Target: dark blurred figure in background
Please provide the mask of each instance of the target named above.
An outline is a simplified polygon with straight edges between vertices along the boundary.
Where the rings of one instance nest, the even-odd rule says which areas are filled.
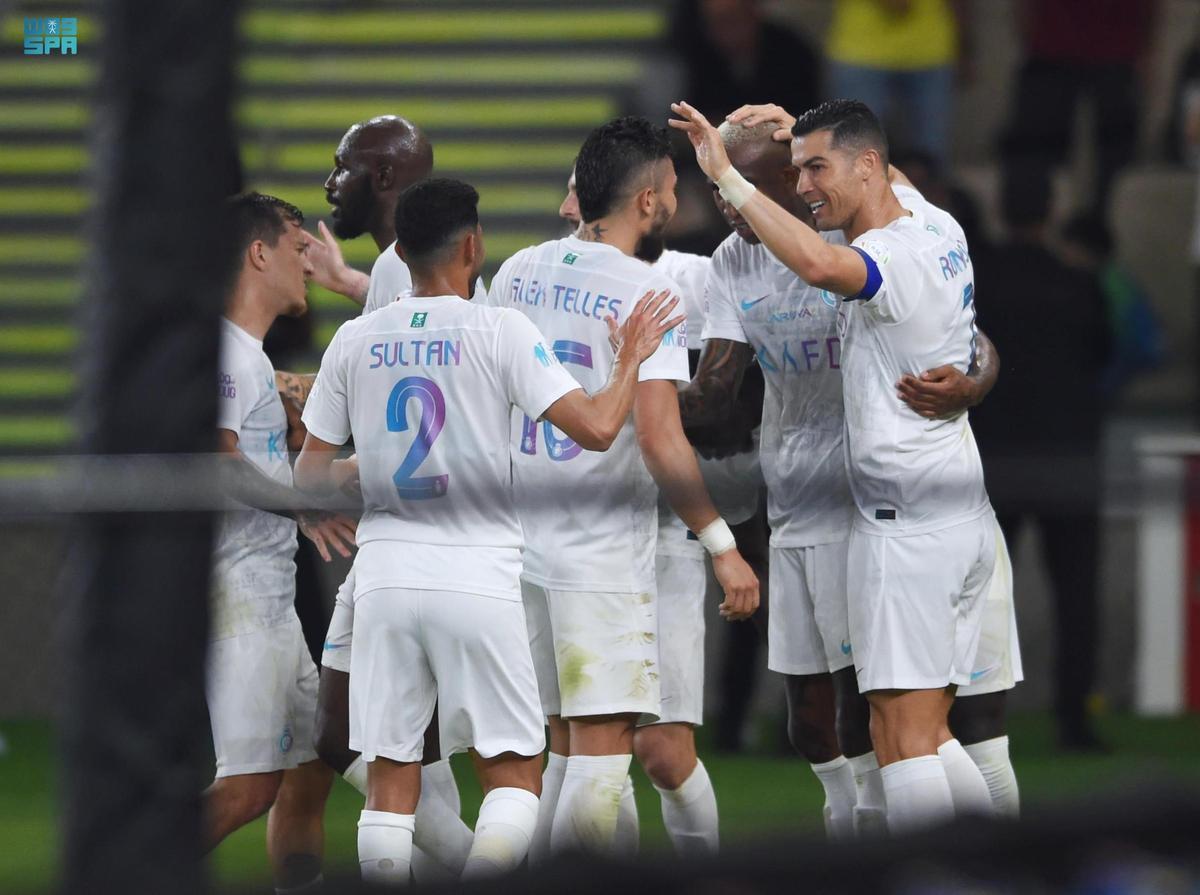
[[[1063,226],[1060,243],[1064,261],[1094,279],[1104,300],[1112,339],[1111,358],[1101,383],[1102,397],[1110,402],[1116,398],[1123,387],[1140,374],[1160,367],[1166,358],[1165,339],[1161,324],[1144,289],[1129,270],[1117,259],[1112,232],[1101,218],[1085,214],[1074,216]]]
[[[680,0],[675,4],[668,32],[668,51],[674,54],[681,67],[680,94],[717,124],[727,112],[748,103],[776,103],[789,110],[805,111],[820,102],[820,82],[821,66],[819,54],[804,38],[789,28],[764,17],[758,0]],[[686,139],[673,131],[673,141],[677,141],[678,210],[666,235],[668,244],[672,249],[709,255],[728,234],[728,228],[712,205],[710,186],[697,167]],[[636,109],[652,117],[662,114],[662,105],[651,109]]]
[[[836,0],[826,49],[829,65],[826,95],[832,98],[848,98],[862,100],[885,124],[890,144],[897,149],[920,149],[943,165],[949,154],[956,73],[968,78],[971,53],[964,0]],[[780,103],[790,110],[801,108]]]
[[[924,151],[915,149],[901,150],[890,153],[890,163],[903,173],[929,202],[951,214],[960,225],[966,236],[971,257],[975,259],[986,252],[987,236],[980,205],[973,195],[947,175],[946,168],[935,157]]]
[[[1095,133],[1087,138],[1094,144],[1096,159],[1095,183],[1084,198],[1086,210],[1102,216],[1107,214],[1108,200],[1117,175],[1133,158],[1137,143],[1140,99],[1143,85],[1148,82],[1151,44],[1160,0],[1019,0],[1018,22],[1026,56],[1019,70],[1011,117],[1002,137],[1002,157],[1010,164],[1026,162],[1049,168],[1062,163],[1067,157],[1080,103],[1087,100],[1092,108]]]
[[[1095,676],[1099,624],[1098,587],[1101,434],[1104,415],[1100,387],[1109,359],[1108,315],[1094,278],[1071,268],[1052,253],[1046,244],[1052,192],[1048,170],[1019,166],[1005,173],[1000,209],[1009,237],[975,262],[980,325],[997,345],[1002,365],[998,383],[985,402],[970,413],[984,465],[989,495],[1014,558],[1023,522],[1037,521],[1054,599],[1055,631],[1053,642],[1055,708],[1059,740],[1064,749],[1101,750],[1087,707]]]

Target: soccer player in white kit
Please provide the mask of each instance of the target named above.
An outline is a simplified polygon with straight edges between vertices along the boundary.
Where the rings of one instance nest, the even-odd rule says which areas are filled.
[[[717,804],[707,773],[696,752],[694,728],[702,723],[704,696],[704,600],[707,584],[704,548],[660,495],[655,556],[655,573],[658,625],[660,703],[658,718],[642,717],[634,737],[634,754],[659,793],[664,824],[675,850],[682,855],[715,853],[719,844]],[[756,448],[751,454],[707,462],[698,457],[703,477],[720,515],[733,527],[751,518],[757,510],[760,480]],[[665,249],[659,236],[645,236],[635,250],[635,255],[675,282],[680,288],[681,305],[693,335],[703,324],[702,300],[711,264],[710,257]],[[613,850],[624,857],[638,853],[639,823],[632,778],[627,775],[621,798]],[[576,229],[582,224],[573,169],[558,214]],[[565,722],[557,718],[551,730],[552,762],[561,763],[568,750],[569,736]],[[724,501],[714,491],[712,477],[720,479]]]
[[[432,173],[433,145],[417,124],[399,116],[382,115],[351,125],[334,152],[334,165],[324,184],[333,222],[333,233],[319,222],[320,238],[308,237],[315,282],[358,303],[366,315],[411,288],[412,278],[395,248],[395,209],[401,191]],[[349,678],[353,617],[354,572],[352,568],[336,595],[322,653],[316,731],[316,746],[319,756],[365,796],[366,766],[349,746]],[[459,792],[448,761],[440,756],[436,724],[432,724],[427,738],[417,840],[414,855],[414,874],[424,883],[459,875],[471,845],[471,830],[461,821]],[[300,419],[315,377],[311,374],[279,373],[279,379],[289,413],[289,430],[297,432],[301,443],[305,434]],[[367,232],[380,250],[369,277],[346,264],[337,239],[354,239]]]
[[[819,230],[842,230],[850,247],[830,244],[755,190],[730,164],[717,131],[687,103],[673,104],[673,126],[688,133],[702,168],[773,253],[805,281],[843,298],[842,353],[848,472],[857,511],[848,548],[849,625],[859,686],[872,705],[872,740],[882,769],[890,829],[901,831],[951,820],[957,811],[992,811],[985,781],[946,725],[956,686],[968,684],[977,652],[984,597],[995,563],[995,522],[983,483],[982,465],[965,415],[931,422],[911,411],[895,393],[900,375],[950,362],[966,370],[974,352],[973,276],[965,244],[901,206],[888,181],[886,137],[870,110],[854,101],[835,101],[810,110],[793,127],[792,158],[800,173],[797,190],[809,205]]]
[[[583,848],[604,853],[612,849],[620,797],[630,763],[635,722],[641,714],[656,716],[660,708],[654,586],[657,483],[674,509],[714,555],[715,574],[727,589],[723,611],[733,617],[747,616],[757,606],[757,583],[704,490],[695,458],[679,424],[676,383],[689,378],[683,332],[671,335],[641,370],[634,415],[608,454],[589,454],[545,425],[515,416],[513,430],[514,479],[526,544],[523,590],[544,709],[553,724],[556,716],[569,720],[569,758],[552,746],[538,835],[555,849]],[[577,191],[583,222],[576,235],[523,250],[504,263],[493,281],[489,302],[518,308],[538,324],[560,357],[586,385],[600,381],[607,371],[607,335],[600,321],[609,312],[621,317],[644,290],[677,287],[632,255],[642,236],[661,231],[675,210],[675,175],[665,134],[642,119],[619,119],[594,130],[582,145],[576,164]]]
[[[218,380],[218,444],[224,457],[225,488],[247,508],[222,515],[215,545],[207,694],[217,766],[216,781],[204,794],[207,848],[212,848],[228,834],[269,810],[268,849],[277,885],[285,888],[309,884],[319,879],[323,841],[323,809],[331,778],[312,748],[318,672],[309,655],[294,608],[297,518],[305,534],[323,546],[326,539],[345,557],[354,532],[348,520],[301,514],[314,502],[294,490],[286,445],[287,418],[275,385],[274,370],[262,348],[262,338],[278,315],[304,313],[306,281],[310,271],[300,211],[275,198],[250,192],[228,200],[226,212],[236,251],[235,279],[221,323],[220,373]]]
[[[442,746],[448,752],[471,750],[486,793],[465,875],[513,869],[525,855],[537,816],[540,756],[545,740],[519,588],[522,534],[512,502],[507,435],[514,405],[537,420],[545,416],[591,450],[606,450],[618,435],[632,406],[639,362],[653,353],[676,320],[665,319],[675,303],[666,291],[629,309],[604,389],[589,397],[567,372],[532,324],[518,312],[466,302],[484,262],[475,189],[458,181],[431,179],[408,188],[397,211],[397,239],[414,274],[414,291],[380,311],[342,326],[329,347],[304,414],[309,436],[296,468],[299,483],[318,492],[332,487],[331,467],[339,445],[354,437],[366,513],[360,526],[355,593],[355,641],[351,677],[351,744],[368,763],[368,801],[359,824],[359,861],[367,882],[407,883],[424,730],[439,702]]]

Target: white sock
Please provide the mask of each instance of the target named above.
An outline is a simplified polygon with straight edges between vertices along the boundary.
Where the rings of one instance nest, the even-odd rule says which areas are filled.
[[[459,790],[450,763],[449,759],[442,759],[436,762],[422,766],[421,775],[422,792],[435,792],[451,809],[455,814],[461,816],[461,802]]]
[[[1002,736],[963,747],[980,771],[988,787],[996,817],[1007,819],[1016,820],[1020,813],[1020,800],[1018,783],[1009,756],[1009,736]]]
[[[358,824],[358,854],[362,878],[365,883],[397,886],[408,885],[415,816],[386,812],[362,810]]]
[[[942,760],[938,755],[925,755],[892,763],[882,768],[881,773],[886,796],[888,829],[894,834],[902,834],[948,823],[954,819],[954,805]]]
[[[949,784],[956,816],[960,817],[971,816],[993,817],[994,813],[991,796],[986,782],[980,770],[956,738],[939,745],[938,754],[942,761],[946,777]]]
[[[849,841],[855,839],[854,811],[857,801],[857,792],[854,772],[845,756],[839,756],[835,759],[825,763],[811,764],[812,769],[823,786],[825,794],[824,815],[827,837],[832,841]]]
[[[677,853],[682,857],[701,856],[715,854],[719,847],[718,814],[714,790],[704,764],[698,760],[695,769],[678,789],[670,790],[656,787],[660,795],[664,824]]]
[[[553,852],[584,851],[600,855],[611,855],[621,795],[632,758],[630,754],[594,756],[569,756],[551,830],[551,848]]]
[[[503,874],[516,869],[528,853],[538,818],[539,798],[528,790],[512,787],[500,787],[490,791],[482,801],[473,842],[463,873],[463,879]]]
[[[415,813],[417,821],[413,844],[427,853],[428,857],[440,864],[455,878],[461,875],[471,848],[474,834],[442,796],[443,787],[436,785],[426,786],[426,775],[423,767],[421,792]],[[420,869],[428,871],[427,865],[422,860]],[[454,792],[457,797],[456,786]]]
[[[638,855],[640,840],[640,827],[632,776],[626,775],[621,795],[613,846],[614,855],[621,858],[632,859]]]
[[[543,773],[538,819],[529,853],[529,862],[531,867],[539,865],[549,858],[552,825],[567,764],[567,756],[549,751],[546,766]]]
[[[853,813],[853,824],[856,837],[861,839],[887,835],[886,800],[881,772],[875,753],[871,751],[859,756],[851,757],[847,759],[853,775],[856,793],[856,802]]]
[[[361,756],[357,756],[354,760],[346,769],[342,775],[347,782],[361,794],[365,797],[367,794],[367,763],[362,760]]]
[[[453,881],[457,877],[435,859],[431,857],[421,848],[414,844],[411,861],[413,876],[418,882],[429,883]],[[367,764],[360,757],[355,758],[342,775],[347,782],[365,797],[367,793]],[[421,786],[424,792],[424,776]]]

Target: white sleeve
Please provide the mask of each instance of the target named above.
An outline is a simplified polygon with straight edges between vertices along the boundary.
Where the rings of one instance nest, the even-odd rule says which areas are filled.
[[[512,266],[510,258],[502,264],[493,278],[490,287],[487,291],[485,304],[494,307],[509,307],[508,295],[506,294],[511,288],[511,282],[510,271]]]
[[[330,444],[345,444],[351,436],[347,389],[347,375],[342,356],[342,331],[340,327],[326,350],[313,386],[303,412],[302,419],[308,431],[316,437]]]
[[[688,330],[686,321],[663,335],[661,344],[649,358],[640,365],[638,382],[653,380],[670,380],[686,383],[691,381],[688,354]],[[648,292],[658,293],[666,289],[679,297],[680,289],[673,280],[663,276],[656,276],[645,282],[634,300],[634,304]],[[683,306],[681,301],[672,316]]]
[[[531,419],[540,419],[545,410],[566,394],[582,387],[562,365],[533,322],[516,310],[510,309],[502,314],[498,328],[497,343],[500,378],[510,402],[519,408]]]
[[[879,320],[890,323],[901,322],[913,312],[920,297],[922,278],[918,259],[912,251],[901,242],[880,231],[870,231],[854,241],[850,247],[863,258],[867,269],[867,279],[863,290],[855,296],[849,296],[846,300],[861,301],[869,312]]]
[[[240,437],[242,427],[258,400],[258,379],[235,351],[222,350],[218,378],[217,428],[232,431]]]
[[[390,304],[399,294],[412,289],[411,276],[407,267],[396,253],[396,247],[394,242],[378,256],[372,268],[367,296],[362,313],[364,316]]]
[[[749,341],[737,309],[737,300],[731,287],[724,253],[719,250],[713,259],[706,282],[704,293],[705,322],[701,340],[722,339],[745,343]]]

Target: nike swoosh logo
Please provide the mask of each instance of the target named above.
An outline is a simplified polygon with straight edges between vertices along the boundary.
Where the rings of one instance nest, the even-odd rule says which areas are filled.
[[[333,650],[337,649],[342,648],[349,644],[336,644],[325,641],[323,647],[324,650]]]
[[[757,299],[749,300],[742,299],[741,306],[742,310],[747,311],[757,304],[765,300],[770,295],[765,295]]]
[[[971,672],[970,676],[970,680],[973,682],[990,673],[994,669],[990,667],[979,671]]]

